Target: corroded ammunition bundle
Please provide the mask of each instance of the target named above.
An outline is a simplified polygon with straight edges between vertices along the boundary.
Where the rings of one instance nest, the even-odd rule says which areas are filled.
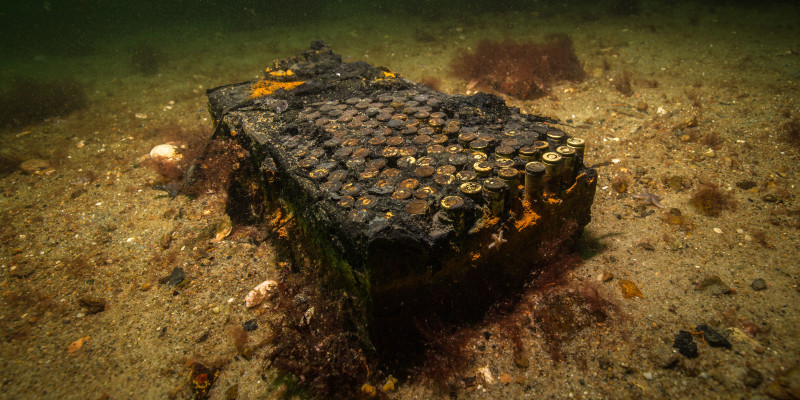
[[[232,84],[208,90],[209,108],[215,124],[212,149],[227,148],[245,149],[249,158],[230,174],[229,210],[266,209],[258,203],[283,200],[270,206],[285,205],[294,211],[297,232],[307,236],[315,254],[323,255],[316,268],[328,268],[332,279],[325,288],[347,294],[360,333],[368,332],[375,347],[418,332],[412,319],[447,316],[456,307],[475,304],[475,293],[487,294],[487,299],[524,281],[541,261],[528,250],[544,242],[563,249],[570,245],[590,219],[590,211],[597,180],[596,172],[582,164],[585,143],[548,124],[546,118],[521,113],[493,95],[449,96],[362,62],[346,63],[323,42],[316,42],[299,57],[275,61],[260,80]],[[195,168],[197,176],[219,177],[220,171],[206,171],[212,163],[199,162]],[[531,208],[519,199],[523,165],[525,199],[537,205]],[[576,229],[567,236],[560,227],[570,225]],[[542,198],[558,197],[558,201],[540,202]]]
[[[525,169],[525,200],[531,202],[536,201],[541,197],[544,183],[544,174],[547,167],[542,162],[534,161],[526,164]]]
[[[545,166],[543,193],[547,196],[554,197],[558,195],[560,189],[562,177],[561,174],[562,172],[563,160],[562,156],[555,152],[548,152],[542,155],[542,162]]]

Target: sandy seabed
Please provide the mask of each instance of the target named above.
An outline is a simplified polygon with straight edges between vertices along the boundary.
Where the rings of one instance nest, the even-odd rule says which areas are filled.
[[[592,217],[580,246],[585,259],[549,290],[525,293],[522,300],[530,314],[521,338],[510,339],[499,321],[472,327],[477,333],[464,342],[474,358],[440,382],[402,375],[386,398],[798,398],[800,394],[800,254],[800,209],[797,204],[798,148],[785,138],[784,126],[800,114],[800,63],[796,6],[771,6],[768,10],[721,8],[714,13],[690,9],[649,10],[642,16],[591,19],[523,12],[408,20],[396,31],[380,18],[364,18],[251,32],[201,31],[194,27],[178,27],[108,46],[95,56],[7,61],[2,76],[15,76],[31,70],[49,77],[67,74],[86,84],[90,106],[72,114],[1,134],[3,157],[48,162],[33,174],[17,170],[0,178],[0,335],[0,398],[120,399],[127,398],[192,398],[188,377],[192,361],[228,360],[210,391],[211,398],[227,398],[235,385],[240,399],[293,397],[293,391],[263,359],[270,345],[258,348],[249,360],[237,355],[229,328],[253,319],[262,322],[249,335],[251,344],[271,335],[265,321],[272,317],[270,307],[246,309],[243,297],[258,283],[281,276],[276,242],[252,242],[239,226],[219,241],[213,238],[227,222],[223,197],[214,193],[193,200],[152,189],[161,177],[145,160],[152,146],[170,141],[192,143],[211,134],[204,89],[259,76],[272,59],[298,54],[312,39],[323,39],[348,61],[362,60],[389,68],[414,81],[436,77],[444,93],[465,94],[469,83],[451,77],[450,62],[455,54],[485,38],[540,39],[548,33],[567,32],[588,75],[582,83],[557,83],[546,97],[527,101],[505,98],[521,111],[565,120],[567,133],[587,139],[586,164],[602,164]],[[608,317],[553,336],[538,312],[577,312],[569,299],[584,296],[588,288],[609,303]],[[133,45],[138,39],[156,44],[167,57],[159,73],[147,77],[132,71],[126,55],[113,49]],[[731,349],[714,347],[699,334],[693,334],[699,357],[688,359],[671,346],[679,331],[694,331],[699,324],[710,325],[731,343]],[[705,186],[716,186],[729,203],[713,218],[691,204],[692,196]],[[185,281],[177,288],[163,282],[176,266],[185,270]],[[632,197],[646,191],[661,196],[661,209]],[[629,96],[618,91],[614,83],[627,73],[633,88]],[[632,282],[642,295],[628,298],[619,282]],[[92,300],[105,302],[104,310],[93,314]],[[526,363],[514,353],[519,339]]]

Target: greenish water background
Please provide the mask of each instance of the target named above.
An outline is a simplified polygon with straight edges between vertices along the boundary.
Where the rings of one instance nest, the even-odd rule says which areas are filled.
[[[495,35],[523,38],[557,31],[572,34],[577,30],[587,30],[610,25],[639,24],[668,25],[689,19],[692,26],[702,26],[713,20],[716,27],[726,29],[731,25],[747,25],[759,20],[785,20],[787,10],[796,11],[792,1],[733,2],[729,1],[689,2],[668,2],[620,0],[588,1],[514,1],[490,2],[467,0],[441,2],[418,0],[400,2],[284,0],[266,2],[246,1],[156,1],[114,2],[91,0],[57,1],[57,0],[9,3],[0,8],[0,49],[3,84],[21,75],[40,77],[72,76],[84,83],[99,75],[134,73],[125,65],[133,48],[145,42],[165,53],[165,62],[181,67],[181,60],[193,61],[196,57],[226,63],[234,69],[239,62],[230,58],[250,59],[250,53],[262,53],[266,60],[294,53],[315,38],[331,41],[349,37],[348,47],[367,48],[376,40],[390,36],[397,40],[409,39],[422,45],[432,41],[449,40],[448,29],[457,25],[460,29],[455,34],[482,29]],[[690,34],[681,37],[687,41],[703,39]],[[479,39],[474,35],[466,39]]]

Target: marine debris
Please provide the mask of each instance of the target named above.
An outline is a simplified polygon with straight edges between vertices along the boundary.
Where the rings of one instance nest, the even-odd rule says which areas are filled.
[[[324,42],[314,42],[301,56],[275,61],[260,80],[221,86],[207,92],[215,129],[207,154],[200,158],[192,179],[200,183],[221,172],[211,162],[229,148],[239,159],[226,178],[230,210],[245,210],[262,203],[285,204],[302,234],[293,242],[310,244],[318,262],[314,266],[324,290],[340,301],[335,310],[352,327],[346,341],[367,350],[409,349],[425,338],[422,325],[483,311],[498,297],[519,290],[535,268],[567,252],[588,222],[597,181],[596,171],[583,165],[585,142],[545,123],[546,118],[522,114],[494,95],[449,96],[384,69],[361,62],[345,63]],[[314,316],[305,315],[294,329],[305,332],[322,317],[321,308],[311,307]]]

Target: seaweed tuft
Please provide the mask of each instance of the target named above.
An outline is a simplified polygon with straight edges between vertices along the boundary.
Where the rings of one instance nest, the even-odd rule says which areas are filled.
[[[716,185],[710,184],[706,184],[699,187],[691,197],[690,203],[697,211],[706,216],[713,217],[718,217],[724,210],[733,210],[737,207],[731,195],[720,190]]]
[[[73,80],[51,81],[39,81],[27,78],[20,78],[9,88],[0,93],[0,128],[13,129],[43,121],[48,118],[64,116],[86,107],[87,99],[82,86]]]
[[[584,79],[584,72],[580,62],[574,51],[572,39],[565,34],[556,34],[547,36],[544,42],[519,42],[509,39],[502,41],[483,40],[478,43],[474,51],[464,53],[457,56],[452,63],[452,68],[456,76],[476,84],[479,89],[497,91],[523,100],[534,99],[547,95],[553,83],[564,80],[579,82]]]

